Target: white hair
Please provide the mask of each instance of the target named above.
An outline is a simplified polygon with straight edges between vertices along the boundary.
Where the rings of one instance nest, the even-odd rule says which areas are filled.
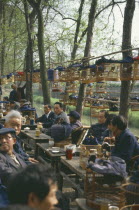
[[[21,116],[20,112],[13,110],[9,112],[8,113],[5,117],[5,122],[10,122],[8,121],[12,118],[17,118],[21,120],[22,118],[22,114]]]

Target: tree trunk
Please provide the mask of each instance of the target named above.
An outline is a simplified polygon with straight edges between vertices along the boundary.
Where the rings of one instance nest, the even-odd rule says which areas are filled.
[[[5,25],[6,21],[5,16],[5,3],[3,0],[1,3],[1,11],[2,9],[1,13],[2,12],[1,16],[1,20],[2,32],[2,37],[1,52],[1,75],[5,74],[4,73],[5,61],[5,45],[6,39],[5,28],[6,26]]]
[[[26,99],[31,102],[31,103],[33,107],[33,100],[32,83],[32,73],[34,68],[33,67],[33,49],[32,38],[31,36],[32,30],[30,30],[34,28],[31,28],[32,24],[31,21],[31,17],[29,20],[29,14],[28,9],[27,0],[24,0],[24,4],[25,16],[27,29],[28,35],[28,40],[26,54]],[[28,79],[28,76],[28,72],[30,72],[30,75]]]
[[[85,0],[81,0],[79,10],[78,11],[79,15],[77,21],[76,29],[74,38],[74,42],[73,49],[71,55],[71,60],[74,60],[75,59],[77,50],[79,45],[78,44],[78,39],[80,28],[82,13],[83,7]]]
[[[93,30],[95,20],[95,16],[97,4],[97,0],[92,0],[91,7],[90,9],[88,21],[87,34],[86,44],[84,53],[84,57],[88,57],[90,56],[91,46],[92,44]],[[85,84],[80,84],[79,92],[78,97],[76,110],[81,114],[82,114],[83,108],[84,95],[86,86]],[[84,62],[84,65],[86,65],[86,62]]]
[[[41,4],[41,0],[36,0],[38,1],[32,0],[28,0],[28,1],[32,7],[36,10],[37,14],[38,22],[38,35],[37,33],[38,41],[38,49],[39,53],[40,67],[40,73],[42,88],[43,94],[43,98],[44,104],[50,104],[50,98],[48,82],[47,78],[46,65],[45,59],[44,42],[44,29],[43,18]],[[46,2],[47,4],[47,1]]]
[[[46,65],[45,57],[44,44],[44,33],[43,18],[41,9],[37,9],[38,11],[37,16],[38,14],[38,48],[39,52],[40,66],[40,73],[42,86],[43,94],[44,104],[50,104],[50,98],[48,82],[47,78]]]
[[[128,49],[132,48],[131,43],[131,39],[132,23],[135,7],[135,0],[127,0],[127,1],[124,14],[123,34],[122,41],[122,50]],[[129,102],[130,86],[130,81],[122,81],[121,84],[120,101],[120,109],[119,114],[124,116],[124,117],[128,119]],[[125,58],[127,56],[131,55],[131,54],[130,50],[129,52],[123,52],[123,58]]]

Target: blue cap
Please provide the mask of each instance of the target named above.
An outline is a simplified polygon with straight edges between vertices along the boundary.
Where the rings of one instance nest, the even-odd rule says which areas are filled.
[[[76,111],[69,111],[71,112],[67,115],[70,116],[78,120],[79,118],[80,120],[80,114]]]
[[[15,129],[11,128],[1,128],[0,131],[0,135],[7,134],[7,133],[11,133],[15,134],[15,132],[16,134]]]

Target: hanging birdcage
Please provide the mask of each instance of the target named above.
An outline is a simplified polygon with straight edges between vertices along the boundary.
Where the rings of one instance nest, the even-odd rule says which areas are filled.
[[[105,62],[104,67],[105,81],[119,81],[120,79],[120,64],[118,63],[106,63]]]
[[[96,85],[96,93],[106,93],[107,92],[106,87],[107,89],[107,83],[105,82],[97,82]]]
[[[92,85],[88,85],[86,88],[86,95],[85,93],[86,97],[91,97],[93,94],[93,89]]]
[[[67,104],[75,106],[77,105],[77,98],[79,98],[75,95],[71,94],[70,96],[69,94],[69,99],[67,103]]]
[[[35,83],[40,83],[41,82],[40,73],[41,72],[33,72],[32,75],[32,82]]]
[[[134,60],[134,64],[133,67],[134,65],[133,70],[133,79],[135,80],[139,80],[139,60],[135,61]]]
[[[62,73],[57,70],[55,70],[54,69],[53,74],[54,81],[60,81],[61,74],[59,73]]]
[[[52,85],[52,92],[62,92],[62,88],[59,83],[60,82],[53,82]]]
[[[75,68],[71,68],[70,71],[70,75],[69,75],[71,79],[69,80],[74,81],[81,79],[80,78],[80,74],[79,70]]]
[[[124,63],[120,65],[120,80],[123,81],[133,80],[133,64],[131,63]]]
[[[110,205],[119,207],[120,208],[124,206],[125,204],[125,196],[122,190],[121,189],[121,183],[125,181],[120,181],[117,185],[118,176],[114,175],[106,174],[102,174],[92,171],[94,170],[87,169],[86,171],[85,186],[86,204],[93,209],[104,209],[108,210]]]
[[[99,112],[97,108],[95,106],[95,108],[91,106],[90,109],[91,117],[93,117],[98,118]]]
[[[86,68],[88,69],[82,69],[80,73],[80,81],[83,83],[91,83],[91,79],[90,68]]]
[[[131,111],[139,111],[139,103],[137,102],[130,102],[131,107]]]
[[[87,97],[89,98],[85,98],[84,101],[84,107],[90,107],[91,105],[91,98]]]
[[[60,94],[60,100],[59,98],[60,102],[67,102],[69,98],[69,95],[67,93],[63,92]]]
[[[77,87],[77,86],[76,82],[69,82],[66,87],[66,92],[69,93],[77,93],[78,92]]]
[[[8,84],[10,82],[14,83],[15,79],[14,81],[14,75],[13,75],[8,78],[10,79],[7,79]]]
[[[1,77],[1,85],[8,84],[7,77],[3,77],[2,79]]]

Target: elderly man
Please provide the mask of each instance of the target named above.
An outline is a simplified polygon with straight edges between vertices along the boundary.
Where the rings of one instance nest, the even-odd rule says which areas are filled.
[[[107,121],[106,121],[108,117],[109,114],[108,113],[106,110],[100,110],[98,117],[98,123],[91,125],[91,127],[89,131],[89,135],[93,135],[91,136],[95,137],[96,141],[98,141],[99,144],[102,144],[103,140],[103,133],[107,128]]]
[[[36,209],[43,210],[50,210],[55,209],[54,207],[58,202],[57,198],[56,197],[57,188],[56,179],[55,175],[52,169],[48,168],[44,165],[38,164],[31,164],[33,165],[29,165],[26,169],[24,169],[19,173],[14,176],[11,180],[8,187],[8,191],[9,199],[11,204],[20,204],[27,205]],[[66,207],[66,205],[64,209],[68,209]]]
[[[70,113],[68,114],[70,122],[70,123],[72,130],[73,130],[82,126],[82,124],[80,120],[79,121],[80,117],[80,114],[76,111],[70,111]]]
[[[69,123],[69,121],[67,115],[63,110],[63,104],[59,102],[56,102],[54,105],[54,111],[56,115],[56,122],[58,118],[59,119],[62,119],[63,122]]]
[[[2,184],[6,185],[9,177],[11,175],[19,170],[19,168],[23,168],[27,165],[20,155],[19,155],[14,151],[13,147],[16,141],[15,130],[11,128],[3,128],[1,129],[0,130],[0,177],[2,181]]]
[[[11,128],[15,129],[16,133],[16,142],[14,146],[14,150],[23,157],[25,161],[36,162],[38,162],[33,158],[31,158],[23,151],[22,146],[22,141],[18,135],[20,134],[21,128],[21,121],[22,117],[20,113],[17,111],[13,110],[11,111],[6,115],[5,120],[5,127],[7,128]]]
[[[111,127],[113,134],[115,137],[115,146],[112,152],[112,156],[116,156],[121,158],[125,160],[127,164],[127,168],[129,163],[129,162],[132,157],[138,155],[139,155],[139,146],[137,141],[134,135],[131,133],[127,127],[127,121],[124,117],[119,115],[114,117],[111,122]]]
[[[44,114],[40,117],[36,119],[36,122],[41,122],[43,124],[43,128],[50,128],[53,124],[55,120],[55,115],[53,111],[52,112],[52,108],[51,105],[44,105],[44,113],[46,114]]]

